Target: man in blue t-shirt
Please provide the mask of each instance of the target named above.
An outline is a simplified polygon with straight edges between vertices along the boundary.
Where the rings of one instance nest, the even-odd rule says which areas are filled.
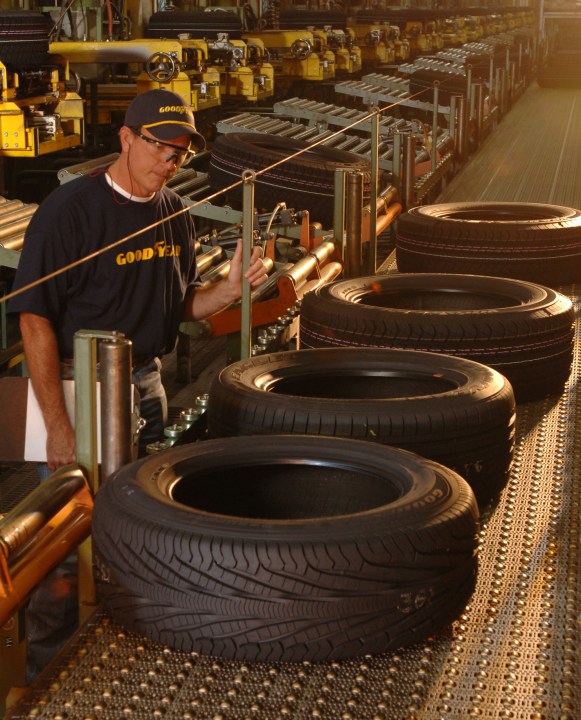
[[[192,218],[181,198],[165,184],[205,143],[195,126],[192,110],[177,93],[159,88],[138,95],[128,107],[120,134],[121,155],[104,171],[61,185],[42,203],[29,224],[13,289],[23,288],[51,274],[57,274],[15,296],[9,310],[18,312],[28,370],[47,428],[47,471],[76,462],[74,432],[65,407],[61,379],[72,375],[73,336],[80,329],[119,331],[132,341],[133,381],[141,397],[140,413],[148,422],[140,438],[141,447],[161,437],[167,421],[167,404],[160,374],[160,357],[174,348],[180,321],[202,319],[241,298],[242,258],[240,242],[232,258],[228,278],[204,288],[200,286],[194,254],[194,228]],[[48,662],[76,626],[75,572],[64,562],[33,592],[28,609],[28,679]],[[245,278],[254,288],[267,278],[259,248],[255,248]],[[56,271],[74,265],[60,274]]]
[[[241,297],[241,244],[232,257],[229,277],[208,287],[199,287],[193,246],[194,230],[192,218],[180,197],[165,184],[197,151],[204,149],[205,141],[196,129],[192,110],[177,93],[159,88],[138,95],[129,106],[120,133],[121,155],[104,171],[61,185],[41,204],[28,227],[14,288],[20,288],[82,259],[92,258],[14,297],[9,309],[20,313],[20,325],[28,368],[47,428],[47,454],[49,470],[75,461],[75,437],[65,408],[60,379],[70,369],[73,352],[73,335],[80,329],[120,331],[131,340],[135,367],[134,381],[142,397],[142,416],[148,421],[142,443],[161,438],[166,420],[167,407],[160,377],[160,357],[174,348],[180,321],[205,318]],[[255,247],[246,279],[255,287],[267,278],[259,249]]]

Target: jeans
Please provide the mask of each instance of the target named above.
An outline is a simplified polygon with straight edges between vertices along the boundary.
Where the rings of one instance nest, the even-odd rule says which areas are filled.
[[[26,679],[28,683],[40,672],[72,635],[78,626],[78,595],[77,554],[75,550],[65,561],[48,573],[31,594],[26,613],[27,654]],[[139,436],[139,456],[145,455],[147,444],[163,439],[163,431],[167,424],[167,399],[161,380],[161,362],[157,357],[133,372],[133,383],[140,396],[140,416],[147,421]],[[38,466],[39,482],[46,480],[51,474],[47,464],[43,463]],[[73,378],[72,365],[68,363],[63,366],[63,379]]]
[[[146,445],[163,439],[163,433],[168,421],[168,410],[166,394],[161,381],[161,362],[158,357],[133,372],[133,382],[140,396],[140,415],[146,422],[139,435],[139,457],[146,454]]]

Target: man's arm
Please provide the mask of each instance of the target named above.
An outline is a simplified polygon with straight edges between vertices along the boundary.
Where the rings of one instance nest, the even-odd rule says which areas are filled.
[[[20,312],[20,327],[29,374],[45,422],[47,433],[47,461],[49,469],[55,470],[60,466],[76,462],[75,449],[75,435],[66,409],[62,387],[57,340],[52,324],[47,319],[29,312]]]
[[[201,320],[206,318],[240,299],[242,294],[242,245],[240,239],[230,262],[230,270],[227,278],[209,286],[193,288],[186,297],[184,308],[184,320]],[[267,278],[267,272],[262,260],[262,250],[258,247],[254,247],[250,261],[250,265],[245,275],[245,279],[254,287],[261,285]]]

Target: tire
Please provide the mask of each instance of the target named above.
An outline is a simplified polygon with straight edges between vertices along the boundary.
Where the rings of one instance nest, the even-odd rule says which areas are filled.
[[[393,274],[333,282],[304,296],[300,316],[300,343],[303,348],[339,347],[380,347],[423,350],[463,357],[488,365],[505,375],[513,386],[517,402],[536,399],[561,392],[570,372],[572,359],[575,316],[571,300],[552,289],[531,283],[503,278],[438,274]]]
[[[308,26],[312,26],[318,29],[322,29],[326,26],[332,26],[333,29],[345,29],[348,24],[348,18],[345,13],[329,10],[321,11],[300,9],[302,10],[282,10],[279,14],[278,29],[283,30],[295,29],[304,30]]]
[[[581,211],[572,208],[538,203],[448,203],[416,207],[398,217],[396,236],[396,252],[398,268],[402,272],[436,272],[489,275],[507,277],[531,281],[553,287],[578,281],[581,276]]]
[[[0,61],[9,69],[14,71],[36,69],[41,65],[54,64],[54,60],[49,53],[49,35],[51,23],[50,19],[40,13],[18,10],[0,10]]]
[[[177,38],[181,34],[187,33],[193,39],[217,39],[218,34],[227,33],[230,39],[240,39],[242,34],[242,22],[239,16],[234,12],[230,12],[224,8],[216,7],[209,12],[197,10],[193,11],[182,11],[176,10],[155,12],[150,16],[146,33],[146,38]]]
[[[467,90],[467,80],[465,74],[460,74],[427,69],[422,68],[413,72],[410,76],[409,81],[409,93],[415,96],[421,93],[421,99],[430,101],[433,96],[434,86],[434,82],[438,80],[439,86],[439,101],[449,103],[452,95],[462,94],[466,96]]]
[[[352,153],[320,145],[257,176],[255,183],[255,205],[266,211],[273,210],[280,201],[285,201],[288,207],[297,210],[309,210],[312,221],[318,221],[326,228],[332,227],[333,220],[335,185],[335,170],[341,168],[364,173],[364,203],[369,202],[370,188],[370,165],[368,161]],[[251,132],[219,135],[212,149],[208,175],[210,187],[215,191],[224,189],[240,180],[242,172],[247,169],[257,171],[262,170],[308,147],[307,143],[283,137]],[[242,191],[239,185],[227,194],[227,202],[241,209]]]
[[[477,571],[477,504],[469,485],[451,470],[405,451],[356,440],[280,435],[268,442],[259,436],[206,441],[168,450],[123,468],[97,492],[93,516],[94,569],[99,596],[115,621],[173,648],[247,661],[290,661],[338,659],[395,649],[437,632],[461,613],[473,590]]]
[[[365,440],[391,445],[411,451],[449,467],[463,477],[471,486],[481,507],[497,496],[506,483],[514,449],[515,405],[513,389],[503,375],[485,366],[462,358],[412,351],[369,348],[328,348],[275,353],[233,363],[214,377],[210,390],[207,418],[209,435],[215,437],[280,433],[290,434],[327,435]]]

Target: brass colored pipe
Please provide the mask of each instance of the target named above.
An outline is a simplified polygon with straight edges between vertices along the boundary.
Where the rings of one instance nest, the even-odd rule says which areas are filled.
[[[0,205],[0,218],[5,215],[9,214],[22,207],[24,203],[20,200],[12,200],[10,201],[6,201]]]
[[[4,249],[16,251],[21,250],[23,246],[24,242],[25,232],[21,232],[13,236],[9,237],[4,240],[0,241],[0,246]]]
[[[399,203],[393,203],[388,209],[384,215],[380,215],[377,219],[377,224],[378,232],[381,231],[391,224],[396,218],[398,215],[402,213],[403,209],[402,205]]]
[[[308,254],[295,263],[285,274],[293,281],[295,287],[299,287],[306,282],[310,275],[321,266],[322,266],[335,250],[335,246],[333,242],[329,241],[324,241],[318,245]]]
[[[92,504],[83,504],[71,501],[63,510],[61,521],[54,527],[48,527],[45,532],[40,533],[29,553],[22,557],[10,570],[9,585],[5,588],[3,584],[4,578],[0,577],[0,626],[5,624],[26,599],[29,594],[48,573],[52,569],[56,567],[84,540],[89,536],[91,528]],[[4,559],[0,553],[0,566]]]
[[[363,196],[363,174],[359,172],[348,172],[346,178],[347,191],[346,196],[346,225],[345,229],[346,235],[345,271],[347,278],[360,277],[362,270],[362,218]]]
[[[132,380],[131,361],[131,342],[125,338],[102,339],[98,346],[100,367],[101,397],[101,481],[104,482],[121,467],[135,459],[132,422],[133,408],[131,386]]]
[[[3,550],[8,560],[24,547],[31,538],[60,510],[64,507],[73,495],[83,488],[86,482],[81,470],[75,466],[65,466],[40,485],[25,498],[0,521],[0,546]]]
[[[10,211],[0,216],[0,221],[2,226],[7,225],[11,225],[22,219],[29,219],[35,212],[39,205],[35,204],[23,205],[22,204],[18,207],[13,207]]]
[[[213,264],[221,259],[223,255],[223,250],[220,246],[216,246],[196,257],[196,261],[198,272],[201,274],[207,271]]]
[[[0,626],[5,624],[10,617],[47,573],[61,562],[90,534],[93,500],[87,481],[80,468],[76,466],[66,466],[56,472],[4,517],[0,522]]]
[[[33,210],[28,212],[28,214],[23,217],[0,227],[0,239],[8,238],[16,234],[24,231],[30,222],[30,218],[34,212],[36,208]]]
[[[300,289],[300,297],[303,297],[307,293],[333,281],[335,279],[341,274],[343,267],[341,263],[336,261],[328,262],[321,270],[321,273],[319,278],[306,282]]]

